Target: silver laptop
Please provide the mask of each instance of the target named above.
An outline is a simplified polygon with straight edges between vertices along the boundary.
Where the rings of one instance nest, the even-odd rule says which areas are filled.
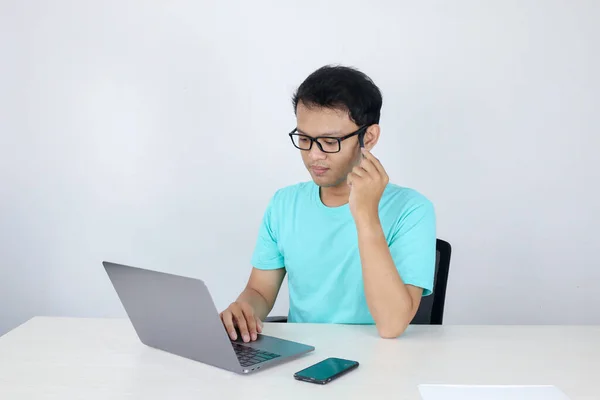
[[[148,346],[230,371],[242,374],[250,373],[312,351],[314,347],[265,335],[259,334],[256,341],[245,343],[241,340],[231,341],[224,327],[207,287],[201,280],[107,262],[102,263],[141,342]]]

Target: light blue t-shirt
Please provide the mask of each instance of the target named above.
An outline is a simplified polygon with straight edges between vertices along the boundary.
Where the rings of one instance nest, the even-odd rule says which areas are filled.
[[[264,214],[252,260],[254,268],[267,270],[285,268],[288,276],[290,306],[288,320],[294,322],[363,324],[374,324],[365,298],[356,227],[348,204],[338,207],[327,207],[321,202],[318,185],[311,181],[279,189],[272,198]],[[379,207],[379,216],[393,260],[404,283],[413,285],[424,289],[423,295],[429,295],[433,287],[436,252],[436,229],[433,205],[428,199],[414,190],[388,184],[382,196]]]

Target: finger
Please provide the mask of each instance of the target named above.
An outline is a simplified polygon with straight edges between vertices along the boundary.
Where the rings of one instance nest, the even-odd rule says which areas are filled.
[[[250,336],[253,341],[257,339],[257,334],[256,319],[254,315],[253,311],[250,306],[242,306],[242,311],[245,318]]]
[[[371,161],[377,170],[383,175],[385,174],[385,170],[380,162],[371,152],[366,149],[363,148],[363,154],[367,160]]]
[[[347,181],[348,186],[352,187],[352,185],[361,179],[361,177],[355,173],[353,172],[351,172],[348,174]]]
[[[260,318],[259,317],[255,317],[256,321],[257,331],[258,333],[262,333],[263,325],[263,324]]]
[[[351,172],[361,177],[368,175],[368,172],[360,166],[354,166]]]
[[[360,164],[360,167],[373,177],[380,174],[379,171],[373,163],[372,161],[364,157]]]
[[[238,328],[240,332],[240,334],[244,342],[249,342],[250,340],[250,335],[249,335],[247,323],[242,311],[239,308],[233,311],[233,318],[234,318]]]
[[[362,181],[363,179],[367,177],[366,171],[362,172],[362,176],[357,173],[355,173],[354,171],[350,173],[352,181],[355,183]]]
[[[237,339],[237,335],[233,321],[232,315],[231,311],[227,310],[225,310],[221,315],[221,319],[227,332],[232,340],[236,340]]]

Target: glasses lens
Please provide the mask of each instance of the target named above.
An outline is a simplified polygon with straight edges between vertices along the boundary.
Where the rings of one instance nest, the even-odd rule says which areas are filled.
[[[307,150],[311,148],[311,140],[307,137],[303,135],[296,134],[292,134],[294,135],[291,135],[293,142],[296,147],[300,149]]]
[[[324,152],[330,153],[334,153],[340,151],[340,142],[338,139],[334,138],[321,138],[317,139],[321,146]]]

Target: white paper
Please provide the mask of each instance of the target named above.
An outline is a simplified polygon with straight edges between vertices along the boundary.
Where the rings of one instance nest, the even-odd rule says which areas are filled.
[[[452,385],[419,385],[419,390],[423,400],[570,400],[564,393],[554,386],[506,386]]]

